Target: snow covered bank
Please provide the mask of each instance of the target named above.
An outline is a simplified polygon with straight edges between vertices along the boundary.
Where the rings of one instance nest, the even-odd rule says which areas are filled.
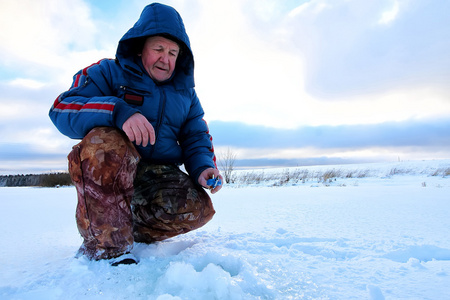
[[[243,188],[224,187],[213,199],[217,213],[213,220],[200,230],[152,245],[136,244],[133,251],[141,260],[138,265],[112,267],[106,262],[93,262],[73,257],[81,242],[74,221],[76,198],[75,188],[46,189],[42,188],[0,188],[0,241],[0,299],[267,299],[450,299],[450,178],[417,174],[406,174],[389,178],[365,177],[354,184],[355,178],[339,179],[340,184],[327,186],[307,184],[287,187],[272,187],[258,186]]]
[[[375,163],[336,165],[305,166],[285,168],[278,168],[243,170],[235,171],[229,176],[233,187],[248,187],[249,185],[280,186],[304,185],[321,183],[325,185],[343,185],[357,182],[366,178],[382,180],[390,179],[394,176],[413,175],[417,178],[430,177],[450,177],[450,160],[436,160],[434,161],[411,161],[388,163]],[[376,180],[375,184],[384,184]],[[426,181],[421,182],[426,185]]]

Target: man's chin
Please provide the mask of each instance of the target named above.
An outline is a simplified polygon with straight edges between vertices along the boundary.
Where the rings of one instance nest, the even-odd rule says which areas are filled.
[[[152,79],[158,82],[162,82],[167,80],[171,77],[166,74],[162,75],[158,74],[154,74],[152,77]]]

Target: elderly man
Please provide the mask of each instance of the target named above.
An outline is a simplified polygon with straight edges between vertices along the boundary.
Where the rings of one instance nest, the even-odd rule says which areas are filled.
[[[56,99],[50,111],[50,118],[62,133],[74,139],[82,139],[69,154],[69,171],[77,190],[78,202],[76,213],[77,226],[84,240],[78,255],[86,255],[90,260],[111,259],[113,266],[122,263],[136,263],[137,259],[130,254],[134,242],[152,243],[199,228],[208,222],[215,212],[210,198],[203,188],[209,188],[213,194],[220,190],[222,178],[216,166],[212,140],[206,123],[203,119],[204,112],[194,89],[194,62],[189,40],[182,19],[176,10],[169,6],[154,3],[145,7],[138,21],[119,41],[115,60],[104,59],[78,72],[75,76],[71,88]],[[216,179],[215,184],[208,185],[207,179]],[[178,169],[183,163],[188,174]]]

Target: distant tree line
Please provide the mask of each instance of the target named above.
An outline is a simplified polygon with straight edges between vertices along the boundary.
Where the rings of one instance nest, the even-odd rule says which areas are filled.
[[[0,175],[0,187],[14,187],[33,186],[48,187],[65,186],[72,185],[71,181],[70,176],[67,172],[61,172],[59,173],[38,174],[16,175]]]

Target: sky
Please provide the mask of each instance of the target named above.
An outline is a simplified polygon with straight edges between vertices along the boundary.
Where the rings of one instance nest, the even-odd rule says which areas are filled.
[[[229,149],[236,155],[236,165],[258,167],[308,165],[312,164],[447,159],[450,155],[450,2],[434,0],[234,0],[222,1],[200,0],[159,1],[174,7],[182,15],[194,54],[196,90],[204,109],[218,158],[222,158]],[[67,170],[67,155],[78,140],[72,140],[59,133],[48,118],[48,112],[55,98],[70,87],[73,75],[79,70],[103,58],[114,58],[118,40],[137,20],[143,8],[151,2],[136,0],[66,0],[0,0],[0,7],[0,139],[0,174],[14,174]]]

